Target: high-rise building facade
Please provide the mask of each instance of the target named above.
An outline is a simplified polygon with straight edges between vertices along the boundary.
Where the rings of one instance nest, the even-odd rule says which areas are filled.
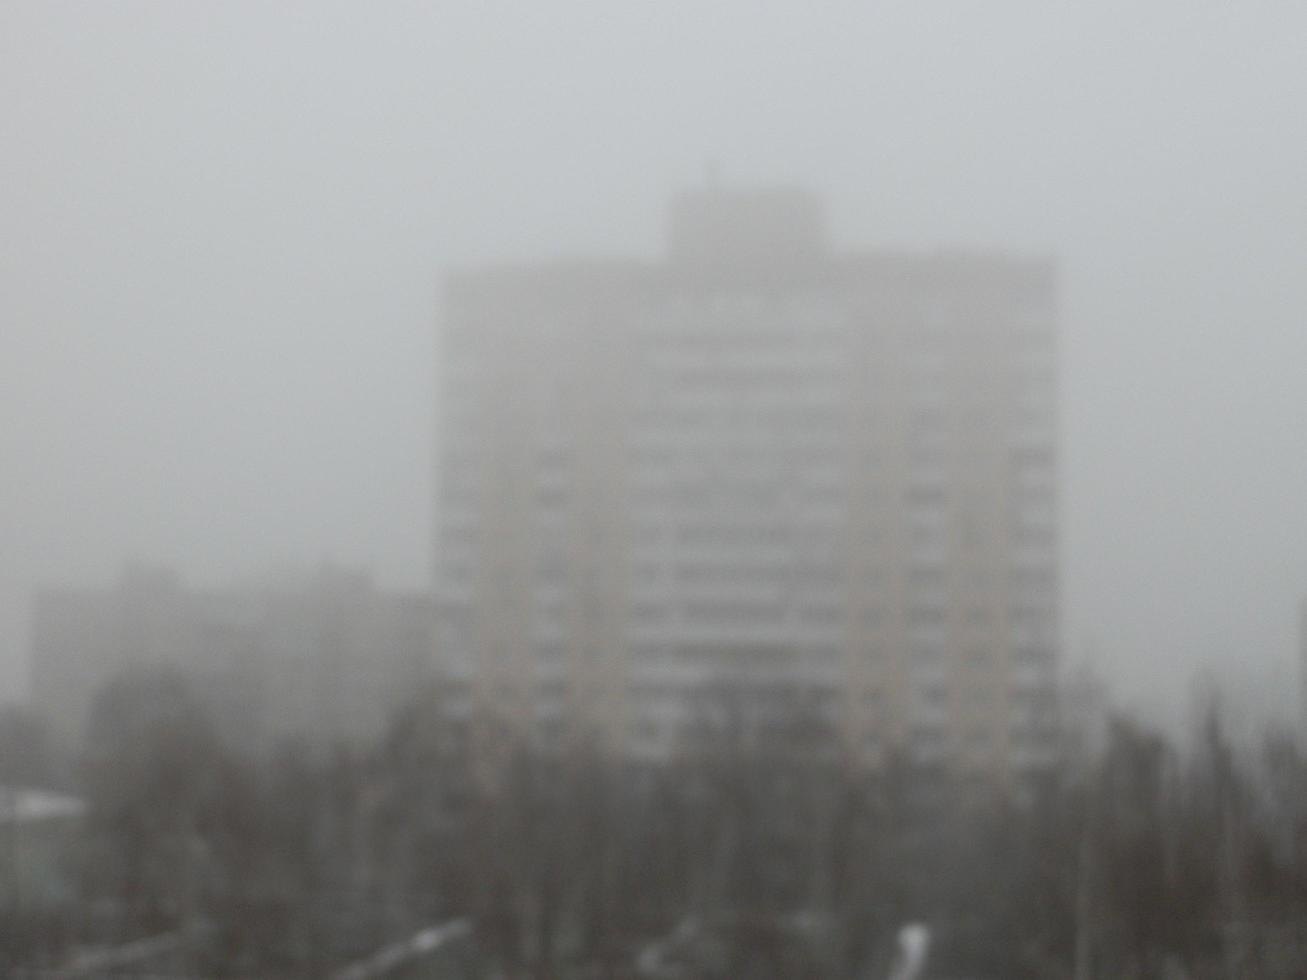
[[[464,273],[448,281],[441,349],[437,580],[443,598],[468,610],[467,674],[480,705],[545,738],[586,727],[635,755],[666,755],[691,720],[695,691],[718,679],[797,686],[835,723],[852,755],[872,766],[894,753],[976,774],[1020,774],[1048,763],[1055,723],[1057,612],[1055,273],[1050,261],[983,253],[837,252],[827,242],[820,207],[802,191],[713,191],[685,193],[673,203],[668,253],[662,261],[566,261]]]

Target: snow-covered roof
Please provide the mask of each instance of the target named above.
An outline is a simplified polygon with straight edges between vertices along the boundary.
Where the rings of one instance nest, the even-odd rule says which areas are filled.
[[[0,824],[31,823],[75,818],[83,815],[86,809],[85,803],[79,798],[71,795],[39,789],[8,787],[0,787]]]

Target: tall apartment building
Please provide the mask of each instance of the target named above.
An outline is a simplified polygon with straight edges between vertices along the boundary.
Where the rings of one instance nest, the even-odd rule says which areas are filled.
[[[330,568],[276,583],[209,589],[190,588],[170,569],[131,567],[111,589],[44,589],[35,598],[31,668],[34,702],[66,738],[79,738],[98,689],[117,673],[133,666],[168,666],[187,676],[220,731],[245,748],[259,748],[290,736],[324,744],[374,739],[383,729],[391,712],[431,674],[436,641],[434,608],[429,595],[378,591],[365,573]]]
[[[819,204],[797,189],[744,192],[710,189],[682,194],[672,204],[668,253],[661,261],[562,261],[468,272],[448,280],[441,352],[439,486],[436,552],[438,591],[468,611],[468,677],[480,704],[545,737],[586,727],[629,753],[656,757],[673,751],[695,708],[694,693],[712,681],[801,687],[838,727],[851,753],[873,766],[893,752],[977,775],[1020,775],[1050,762],[1057,661],[1055,274],[1050,261],[974,252],[840,252],[831,248]]]

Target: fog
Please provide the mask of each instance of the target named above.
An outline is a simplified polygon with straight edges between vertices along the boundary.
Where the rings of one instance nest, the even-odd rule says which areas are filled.
[[[25,688],[29,602],[38,584],[105,584],[128,556],[174,564],[197,582],[230,580],[278,563],[366,563],[385,584],[422,585],[429,580],[436,324],[442,275],[480,263],[566,254],[657,255],[668,196],[714,170],[725,185],[798,183],[821,196],[842,245],[1001,247],[1057,255],[1063,284],[1061,392],[1065,660],[1096,662],[1130,705],[1178,711],[1197,672],[1212,666],[1279,711],[1296,710],[1295,609],[1307,590],[1307,323],[1307,242],[1306,11],[1289,5],[1189,2],[957,2],[481,3],[382,4],[5,4],[0,20],[0,692],[21,696]]]

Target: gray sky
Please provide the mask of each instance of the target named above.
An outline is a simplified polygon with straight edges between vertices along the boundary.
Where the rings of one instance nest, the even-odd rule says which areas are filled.
[[[1064,264],[1064,534],[1067,657],[1093,656],[1135,705],[1176,704],[1204,664],[1291,692],[1296,606],[1307,578],[1307,6],[1201,0],[966,0],[636,2],[70,3],[8,1],[0,17],[0,695],[24,692],[28,602],[37,583],[106,583],[127,556],[175,563],[199,583],[255,573],[272,563],[330,560],[371,565],[385,584],[424,584],[429,562],[434,331],[441,269],[475,262],[573,252],[656,253],[668,193],[700,178],[710,160],[729,183],[799,182],[823,195],[843,245],[989,245],[1056,252]]]

